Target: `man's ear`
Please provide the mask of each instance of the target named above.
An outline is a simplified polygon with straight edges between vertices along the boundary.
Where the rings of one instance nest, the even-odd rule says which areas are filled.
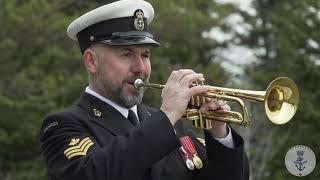
[[[89,75],[92,75],[96,73],[98,64],[98,60],[97,57],[98,59],[96,52],[89,48],[85,50],[83,56],[83,61],[86,69]]]

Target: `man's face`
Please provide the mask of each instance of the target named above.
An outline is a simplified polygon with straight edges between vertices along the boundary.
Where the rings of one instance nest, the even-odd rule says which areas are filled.
[[[148,82],[150,77],[151,69],[150,61],[149,59],[150,55],[150,51],[148,46],[113,46],[99,45],[97,50],[95,50],[97,56],[97,60],[96,73],[92,77],[92,85],[97,92],[103,96],[119,104],[128,108],[132,106],[141,102],[143,95],[144,90],[136,90],[134,86],[134,81],[138,78]]]

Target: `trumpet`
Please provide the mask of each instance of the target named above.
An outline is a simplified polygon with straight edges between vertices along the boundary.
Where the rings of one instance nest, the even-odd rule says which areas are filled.
[[[291,120],[295,114],[297,110],[299,102],[299,91],[294,81],[287,77],[278,77],[271,82],[265,91],[244,90],[213,86],[209,86],[209,90],[204,95],[200,94],[191,97],[187,108],[184,115],[185,118],[192,121],[193,126],[204,129],[208,129],[212,128],[212,120],[220,121],[229,123],[233,123],[244,126],[249,126],[251,120],[247,109],[242,99],[258,102],[263,102],[266,115],[270,121],[276,124],[284,124]],[[206,103],[206,97],[236,102],[240,105],[242,112],[218,110],[205,113],[200,112],[200,108],[202,104]],[[162,89],[166,86],[153,83],[145,83],[140,79],[136,79],[134,83],[135,88],[139,89],[143,87],[150,88]],[[201,80],[200,83],[196,82],[192,86],[205,84]]]

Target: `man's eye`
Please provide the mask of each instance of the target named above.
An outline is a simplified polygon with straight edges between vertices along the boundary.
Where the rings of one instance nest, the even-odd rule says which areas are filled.
[[[132,55],[132,53],[128,52],[127,53],[123,53],[122,56],[127,57],[131,57]]]
[[[145,54],[141,56],[144,58],[149,58],[151,56],[149,54]]]

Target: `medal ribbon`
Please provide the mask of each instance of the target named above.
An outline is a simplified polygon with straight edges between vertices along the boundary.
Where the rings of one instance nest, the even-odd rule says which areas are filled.
[[[193,155],[197,155],[197,153],[194,145],[190,137],[189,136],[185,136],[180,138],[179,139],[182,146],[187,152],[189,157],[191,156],[192,157]]]
[[[189,136],[186,136],[179,138],[181,146],[180,150],[184,153],[186,160],[187,158],[186,164],[187,162],[187,161],[191,159],[192,161],[192,165],[194,165],[197,169],[201,169],[203,166],[203,164],[197,153],[194,145],[190,137]],[[192,170],[193,170],[193,166],[192,168],[187,167]],[[190,163],[189,161],[188,163]],[[188,167],[188,164],[187,165]]]
[[[184,147],[185,146],[181,146],[180,149],[180,153],[181,151],[184,157],[185,163],[188,169],[190,170],[194,170],[194,163],[193,163],[191,154],[189,153],[188,152]]]
[[[180,149],[181,153],[182,152],[186,159],[190,159],[191,155],[185,150],[183,146],[181,146]]]

